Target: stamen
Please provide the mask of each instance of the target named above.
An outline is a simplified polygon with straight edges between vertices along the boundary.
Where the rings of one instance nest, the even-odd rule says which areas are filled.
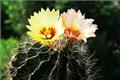
[[[40,34],[44,35],[46,37],[42,39],[52,39],[55,35],[56,31],[55,28],[51,27],[48,28],[48,29],[44,27],[40,30]]]

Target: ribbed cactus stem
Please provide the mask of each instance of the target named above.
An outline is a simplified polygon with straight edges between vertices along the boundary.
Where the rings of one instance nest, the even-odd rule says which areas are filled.
[[[60,53],[59,51],[57,58],[56,62],[55,62],[54,66],[50,72],[50,74],[48,76],[48,80],[52,80],[52,76],[55,69],[58,68],[59,64],[60,57]]]
[[[95,64],[94,60],[95,61],[97,60],[91,58],[95,55],[87,53],[87,47],[85,43],[81,42],[72,42],[74,43],[69,42],[65,44],[64,45],[66,46],[61,46],[56,50],[52,50],[50,47],[41,45],[42,44],[35,42],[31,42],[28,38],[28,41],[27,41],[20,46],[17,50],[17,54],[12,58],[10,66],[11,78],[13,80],[94,80],[93,75],[91,77],[91,73],[94,73],[96,74],[96,72],[93,72],[92,68],[93,68]]]

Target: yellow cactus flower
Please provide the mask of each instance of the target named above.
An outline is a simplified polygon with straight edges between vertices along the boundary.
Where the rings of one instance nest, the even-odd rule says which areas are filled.
[[[64,31],[62,26],[61,25],[59,21],[60,21],[59,18],[59,10],[55,11],[54,8],[51,12],[48,8],[46,10],[42,9],[37,13],[35,12],[33,16],[30,17],[30,19],[28,19],[30,25],[26,25],[26,26],[30,31],[27,32],[28,35],[33,38],[34,41],[39,42],[44,45],[47,45],[52,46],[54,41],[59,40],[61,39],[61,35],[62,35]]]
[[[91,37],[95,37],[97,35],[94,34],[97,28],[97,25],[96,24],[92,24],[94,20],[92,19],[85,19],[85,16],[81,14],[80,10],[79,9],[77,13],[74,9],[70,9],[66,12],[68,13],[64,12],[62,15],[62,23],[65,29],[64,30],[64,35],[68,38],[73,41],[74,40],[84,40],[85,43],[87,40],[87,38]]]

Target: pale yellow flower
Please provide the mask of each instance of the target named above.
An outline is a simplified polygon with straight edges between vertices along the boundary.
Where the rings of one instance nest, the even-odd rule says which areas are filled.
[[[87,40],[87,38],[91,37],[95,37],[95,35],[96,37],[95,32],[97,28],[97,25],[92,23],[94,22],[93,21],[95,20],[91,19],[85,19],[85,16],[81,14],[80,10],[79,9],[77,13],[74,9],[69,9],[68,11],[63,13],[62,16],[61,20],[62,18],[62,23],[65,29],[64,30],[64,35],[68,38],[72,40],[84,40],[85,43]]]
[[[64,31],[62,26],[61,25],[59,21],[60,21],[59,18],[59,10],[55,11],[54,8],[51,12],[47,7],[47,10],[41,9],[42,10],[37,13],[35,12],[33,16],[30,17],[30,19],[28,19],[30,25],[25,26],[31,31],[28,31],[27,33],[28,35],[33,38],[34,41],[39,42],[44,45],[47,45],[52,46],[54,42],[55,41],[61,39],[61,35],[62,35]]]

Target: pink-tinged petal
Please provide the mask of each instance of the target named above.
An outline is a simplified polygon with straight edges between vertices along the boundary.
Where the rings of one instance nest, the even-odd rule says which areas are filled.
[[[64,34],[67,38],[77,40],[75,39],[80,40],[84,40],[82,41],[87,42],[87,38],[91,37],[95,37],[96,36],[95,33],[96,29],[97,31],[97,26],[98,25],[94,24],[93,25],[94,19],[85,19],[85,15],[82,15],[81,11],[79,9],[77,12],[73,9],[68,9],[67,14],[65,11],[62,15],[62,23],[65,29],[64,30]]]

